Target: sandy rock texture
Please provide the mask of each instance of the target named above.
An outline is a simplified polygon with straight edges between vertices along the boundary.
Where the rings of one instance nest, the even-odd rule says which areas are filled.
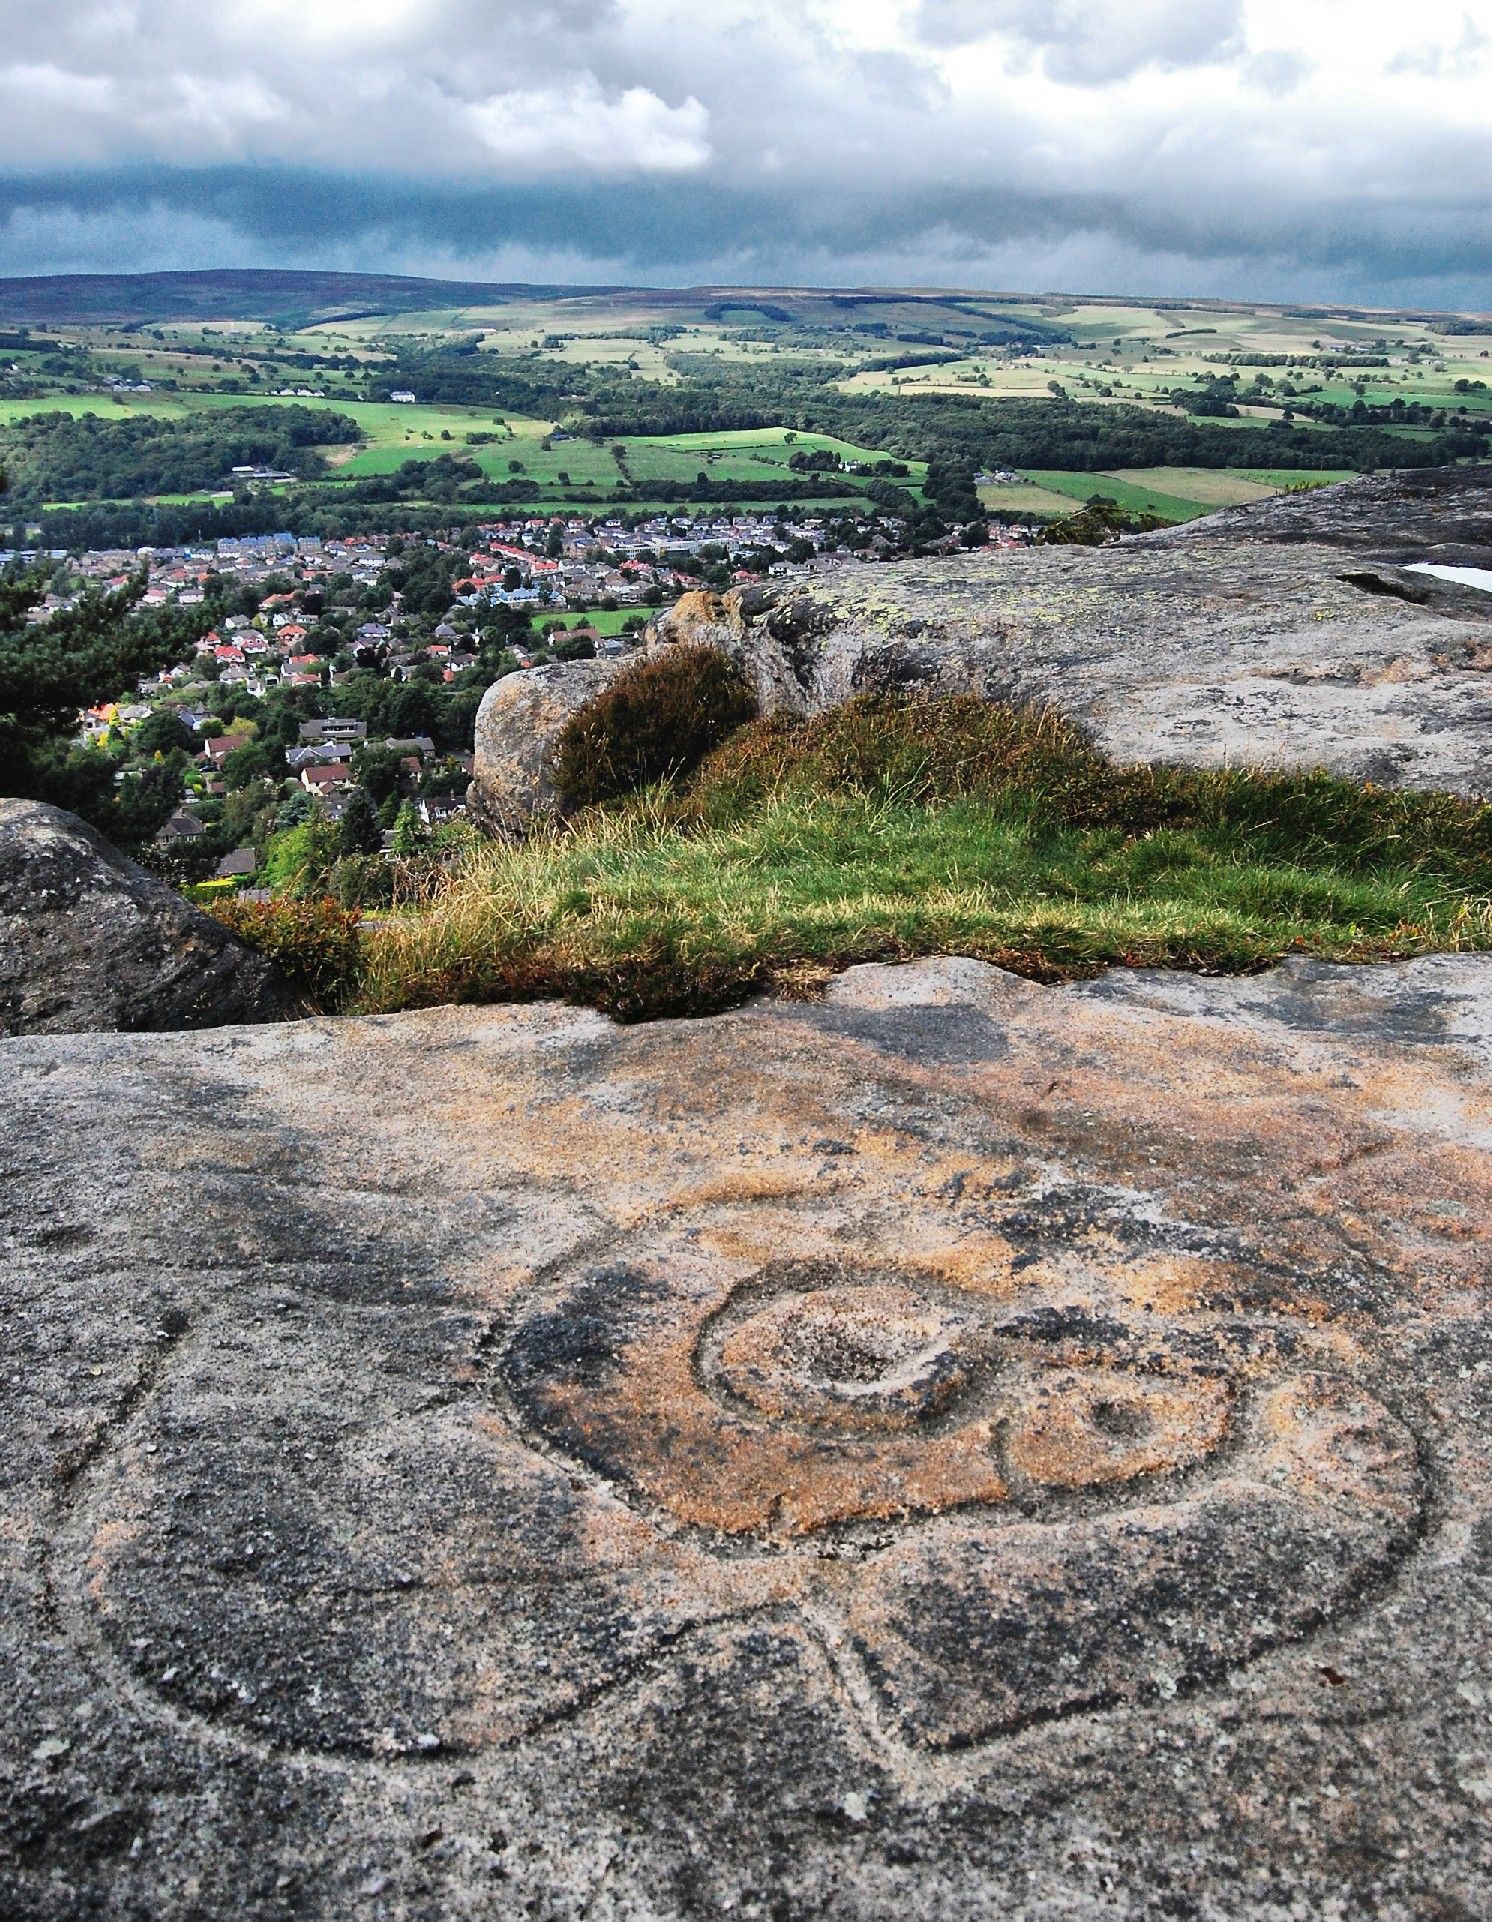
[[[1368,971],[1301,963],[1241,982],[1129,973],[1053,990],[957,959],[851,971],[818,1003],[760,1003],[712,1020],[626,1028],[562,1007],[477,1010],[166,1037],[36,1036],[2,1043],[5,1364],[0,1379],[0,1912],[11,1922],[477,1918],[803,1918],[1471,1922],[1492,1904],[1492,1367],[1486,1336],[1492,1209],[1492,961],[1453,956]]]
[[[302,1010],[275,967],[148,872],[127,859],[77,816],[41,803],[0,798],[0,1033],[174,1030],[283,1019]]]
[[[553,780],[553,760],[563,726],[613,679],[620,664],[598,659],[551,664],[506,676],[489,688],[478,711],[475,736],[475,777],[468,791],[468,809],[478,826],[491,835],[515,835],[557,812],[558,800]]]
[[[1415,559],[1492,567],[1492,482],[1484,468],[1374,478],[1230,512],[1166,534],[1103,549],[1049,548],[850,568],[831,576],[718,595],[690,594],[654,624],[655,641],[711,641],[742,664],[766,712],[812,714],[863,692],[904,688],[1051,704],[1086,726],[1119,759],[1325,768],[1354,778],[1480,794],[1492,792],[1492,594],[1406,570]]]

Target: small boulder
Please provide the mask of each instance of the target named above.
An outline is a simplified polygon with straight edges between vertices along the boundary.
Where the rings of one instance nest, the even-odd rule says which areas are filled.
[[[505,676],[486,692],[476,720],[474,778],[467,797],[471,818],[485,833],[516,836],[558,813],[559,802],[553,779],[553,762],[560,734],[570,718],[600,694],[626,663],[618,661],[581,660],[552,664]]]
[[[38,802],[0,798],[0,1033],[8,1035],[113,1031],[170,1031],[286,1019],[302,1010],[273,965],[117,850],[75,815]]]

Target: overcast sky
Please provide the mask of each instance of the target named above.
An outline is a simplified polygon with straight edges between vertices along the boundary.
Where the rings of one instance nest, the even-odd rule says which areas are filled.
[[[781,0],[0,0],[0,273],[37,273],[207,266],[287,265],[569,282],[931,285],[1492,307],[1492,0]]]

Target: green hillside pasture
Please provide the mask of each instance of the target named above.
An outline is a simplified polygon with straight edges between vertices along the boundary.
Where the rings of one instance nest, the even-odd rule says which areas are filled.
[[[354,417],[362,428],[367,440],[338,465],[337,473],[348,478],[392,472],[407,459],[459,453],[497,451],[468,449],[465,436],[473,432],[511,432],[533,446],[552,430],[548,423],[478,409],[363,402],[331,397],[318,400],[248,393],[240,394],[145,394],[120,400],[110,396],[70,396],[0,402],[0,426],[48,412],[64,412],[77,419],[90,415],[109,422],[144,417],[179,419],[209,411],[248,407],[294,406]],[[443,432],[450,432],[450,441],[440,439]]]
[[[1307,487],[1331,485],[1357,478],[1356,470],[1324,469],[1296,470],[1243,469],[1231,470],[1242,478],[1265,486],[1272,494]]]
[[[1288,470],[1242,468],[1221,470],[1161,466],[1155,468],[1094,473],[1031,471],[1025,485],[982,488],[981,499],[993,513],[1065,514],[1075,501],[1084,503],[1095,494],[1106,494],[1133,512],[1154,512],[1171,521],[1193,519],[1221,508],[1249,504],[1298,487],[1329,485],[1355,478],[1353,469]]]
[[[1240,472],[1161,466],[1149,469],[1113,471],[1106,477],[1152,493],[1157,491],[1178,500],[1192,502],[1207,508],[1232,507],[1271,497],[1280,488],[1253,479]]]
[[[830,452],[845,461],[873,464],[888,457],[883,453],[823,435],[799,432],[789,441],[787,429],[775,429],[693,434],[627,441],[627,465],[640,484],[652,479],[690,481],[702,472],[717,480],[763,484],[763,498],[772,497],[777,481],[802,479],[790,466],[791,457],[798,453]],[[909,461],[910,477],[902,484],[919,493],[926,471],[925,463]]]
[[[611,443],[599,445],[584,439],[562,439],[547,450],[543,447],[544,432],[493,445],[464,449],[491,479],[505,481],[515,478],[540,484],[546,493],[563,491],[569,486],[590,489],[609,495],[626,483],[611,451]],[[523,473],[515,476],[509,469],[512,461],[522,462]],[[435,451],[453,451],[438,443]]]
[[[333,458],[338,478],[370,478],[394,473],[407,461],[448,455],[473,457],[487,474],[506,476],[507,458],[524,458],[552,430],[550,424],[484,409],[387,403],[336,403],[336,409],[357,419],[366,437],[364,445],[348,450],[346,458]],[[476,432],[515,436],[489,446],[471,448],[466,437]],[[500,470],[491,457],[502,455]]]
[[[400,407],[381,409],[348,407],[370,436],[370,444],[335,466],[338,481],[391,473],[408,461],[447,454],[469,457],[494,481],[524,480],[558,503],[573,489],[590,489],[610,497],[629,484],[644,487],[650,482],[693,483],[701,472],[713,480],[746,483],[757,489],[752,498],[772,506],[781,498],[783,483],[804,479],[789,466],[793,453],[828,450],[847,460],[873,463],[887,456],[826,436],[800,433],[790,442],[784,429],[629,438],[597,444],[583,438],[562,439],[545,448],[542,443],[553,430],[545,423],[511,419],[514,438],[472,448],[465,438],[469,431],[493,431],[492,416],[458,416],[455,411]],[[907,462],[912,474],[904,484],[916,493],[925,475],[924,463]],[[617,463],[612,446],[625,447],[624,466]],[[392,420],[369,420],[375,414],[398,416]],[[440,438],[442,427],[453,435],[450,441]],[[521,462],[521,473],[513,474],[512,462]]]
[[[1369,407],[1387,407],[1397,400],[1444,410],[1453,414],[1463,408],[1473,417],[1492,413],[1492,372],[1486,364],[1467,364],[1449,373],[1419,374],[1407,369],[1400,379],[1365,379],[1362,398]],[[1358,398],[1357,388],[1346,379],[1326,382],[1308,396],[1313,400],[1323,400],[1339,407],[1350,408]],[[1481,388],[1457,393],[1453,384],[1456,377],[1484,383]]]
[[[1209,511],[1209,504],[1125,479],[1110,473],[1091,474],[1046,470],[1031,470],[1027,478],[1041,488],[1080,504],[1099,494],[1115,500],[1121,508],[1133,513],[1154,514],[1169,522],[1179,522],[1197,518]]]
[[[1073,504],[1069,496],[1030,483],[985,486],[979,490],[979,499],[992,514],[1058,516],[1070,512]]]

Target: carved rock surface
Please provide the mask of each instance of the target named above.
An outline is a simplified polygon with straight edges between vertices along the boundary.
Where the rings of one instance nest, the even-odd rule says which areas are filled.
[[[1086,726],[1120,760],[1315,767],[1381,783],[1492,794],[1492,594],[1407,570],[1416,559],[1492,567],[1492,481],[1486,468],[1372,478],[1231,511],[1170,532],[1102,549],[1022,549],[873,566],[716,596],[690,594],[653,625],[657,642],[712,641],[743,665],[766,712],[819,713],[861,692],[904,689],[1051,704]]]
[[[76,815],[36,802],[0,798],[0,1033],[174,1030],[283,1019],[301,1010],[273,964],[119,852]]]
[[[490,1917],[1154,1918],[1471,1917],[1492,1889],[1492,1374],[1485,1329],[1492,1270],[1492,959],[1452,956],[1369,970],[1298,963],[1243,981],[1127,973],[1053,990],[957,959],[851,971],[818,1004],[761,1003],[715,1019],[626,1028],[555,1005],[170,1036],[31,1036],[0,1043],[6,1365],[0,1375],[0,1914],[26,1921]]]
[[[551,664],[506,676],[487,691],[476,720],[474,779],[467,794],[471,817],[489,834],[518,834],[556,813],[558,800],[553,781],[553,760],[559,737],[567,721],[607,685],[622,664],[594,659]]]

